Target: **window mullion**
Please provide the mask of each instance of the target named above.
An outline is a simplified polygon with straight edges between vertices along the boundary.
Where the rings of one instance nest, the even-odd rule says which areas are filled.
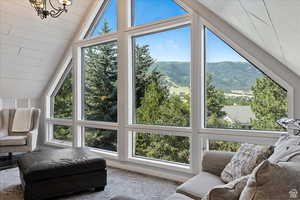
[[[74,76],[73,81],[73,111],[74,109],[73,116],[73,127],[72,125],[74,137],[73,138],[73,146],[75,147],[79,147],[82,145],[81,140],[82,132],[81,134],[82,129],[78,124],[77,122],[82,119],[81,118],[82,103],[81,97],[82,99],[81,80],[81,57],[80,48],[78,45],[74,45],[73,52],[73,57],[74,61],[73,72]]]
[[[201,100],[202,102],[201,96],[202,76],[201,69],[203,56],[202,47],[203,40],[202,39],[202,28],[200,24],[198,14],[197,16],[195,12],[192,16],[191,47],[191,87],[192,85],[191,94],[191,118],[192,130],[191,153],[191,163],[192,171],[195,173],[199,172],[200,168],[201,149],[201,139],[197,132],[200,127],[201,121]]]
[[[118,45],[118,120],[119,124],[118,139],[118,148],[119,160],[124,161],[128,159],[128,133],[126,130],[126,125],[128,121],[128,115],[127,117],[128,109],[128,102],[126,97],[128,97],[128,79],[125,77],[128,77],[128,41],[129,39],[125,31],[130,23],[129,13],[129,9],[128,5],[130,5],[130,0],[126,0],[122,1],[118,1],[118,28],[119,34]]]

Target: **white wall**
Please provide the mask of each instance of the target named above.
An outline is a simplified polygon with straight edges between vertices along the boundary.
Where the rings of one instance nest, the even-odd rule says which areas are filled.
[[[33,107],[40,108],[40,103],[39,99],[25,98],[0,98],[0,109],[3,108],[26,108]]]

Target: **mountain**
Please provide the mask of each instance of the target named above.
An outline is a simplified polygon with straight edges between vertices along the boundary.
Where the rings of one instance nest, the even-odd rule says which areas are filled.
[[[255,82],[257,78],[264,76],[264,74],[257,69],[252,65],[248,63],[242,62],[218,62],[214,63],[208,63],[207,70],[211,75],[212,73],[213,83],[217,89],[222,90],[226,92],[230,92],[232,90],[237,90],[250,91],[252,86]],[[180,87],[188,86],[190,81],[190,66],[189,68],[190,63],[186,62],[156,62],[151,68],[159,71],[169,78],[173,82]]]

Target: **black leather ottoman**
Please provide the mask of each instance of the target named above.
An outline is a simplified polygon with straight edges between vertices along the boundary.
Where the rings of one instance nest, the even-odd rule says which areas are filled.
[[[44,199],[82,191],[93,188],[97,191],[103,191],[108,181],[107,180],[106,161],[101,157],[99,155],[84,148],[77,148],[73,149],[43,150],[26,154],[18,160],[18,164],[20,171],[20,176],[24,192],[24,200],[40,200]]]

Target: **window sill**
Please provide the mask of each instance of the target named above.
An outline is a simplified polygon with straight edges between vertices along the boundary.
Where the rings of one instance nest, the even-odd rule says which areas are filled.
[[[64,147],[62,148],[67,147],[72,147],[72,143],[70,142],[63,141],[57,140],[50,140],[52,141],[48,141],[44,144],[46,145],[58,147]]]
[[[192,173],[192,170],[190,164],[184,164],[172,162],[159,160],[143,158],[144,157],[138,157],[130,156],[128,159],[129,162],[145,165],[161,168],[167,169],[171,169],[175,171],[185,172],[188,173]]]

